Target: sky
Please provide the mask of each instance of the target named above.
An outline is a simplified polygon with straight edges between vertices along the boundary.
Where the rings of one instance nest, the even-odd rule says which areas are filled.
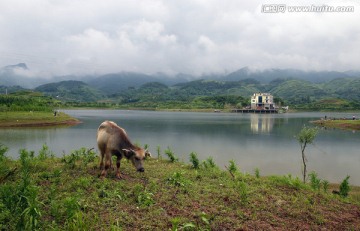
[[[310,1],[294,0],[290,1],[282,0],[145,0],[0,0],[0,67],[25,62],[29,68],[27,75],[90,75],[112,73],[126,71],[150,74],[160,72],[170,75],[181,73],[199,76],[203,75],[229,73],[246,66],[254,69],[281,68],[291,68],[305,70],[322,70],[337,71],[360,70],[360,0],[314,0]],[[339,11],[344,11],[343,6],[349,6],[350,12],[328,12],[320,7],[331,7]],[[314,12],[305,12],[311,6]],[[292,12],[297,5],[298,12]]]

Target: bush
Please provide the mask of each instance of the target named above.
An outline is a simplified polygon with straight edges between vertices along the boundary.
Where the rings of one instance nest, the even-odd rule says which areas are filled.
[[[190,162],[192,163],[192,167],[196,169],[199,169],[200,165],[200,162],[198,158],[196,153],[195,152],[191,152],[190,157]]]
[[[339,187],[340,187],[339,190],[339,192],[340,196],[345,197],[347,197],[350,191],[350,186],[348,181],[349,181],[350,176],[347,176],[342,182]]]
[[[175,155],[173,151],[168,147],[165,151],[165,153],[168,157],[170,160],[170,162],[177,162],[178,160],[178,159]]]

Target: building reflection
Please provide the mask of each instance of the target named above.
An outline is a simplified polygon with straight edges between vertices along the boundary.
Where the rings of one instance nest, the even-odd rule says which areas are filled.
[[[250,119],[251,124],[251,128],[252,132],[257,133],[265,133],[270,132],[273,128],[275,120],[274,120],[273,116],[264,114],[251,114]]]

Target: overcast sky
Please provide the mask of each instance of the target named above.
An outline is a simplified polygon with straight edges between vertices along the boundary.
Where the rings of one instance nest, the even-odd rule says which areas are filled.
[[[360,1],[347,1],[343,0],[331,1],[296,1],[280,0],[274,1],[244,0],[131,0],[0,0],[0,67],[25,62],[35,75],[96,74],[125,71],[148,73],[163,72],[169,74],[183,73],[195,75],[230,72],[246,66],[259,69],[270,68],[293,68],[305,70],[360,70]],[[273,3],[280,4],[287,4],[286,7],[297,6],[354,6],[354,12],[289,12],[287,7],[283,13],[263,13],[270,10],[267,4]]]

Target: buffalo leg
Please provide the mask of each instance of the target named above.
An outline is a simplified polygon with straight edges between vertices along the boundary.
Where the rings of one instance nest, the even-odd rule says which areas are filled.
[[[101,175],[102,179],[104,177],[106,177],[108,169],[111,167],[111,153],[107,152],[106,154],[105,152],[105,168],[102,170]]]
[[[117,156],[116,165],[116,178],[121,179],[120,166],[121,157],[119,156]]]
[[[104,154],[101,150],[100,161],[100,170],[103,170],[104,168]]]

